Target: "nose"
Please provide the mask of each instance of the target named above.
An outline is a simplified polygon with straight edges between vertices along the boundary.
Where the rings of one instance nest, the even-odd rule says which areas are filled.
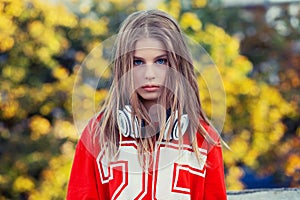
[[[145,74],[144,74],[146,79],[148,80],[152,80],[155,79],[155,74],[152,64],[147,64],[145,67]]]

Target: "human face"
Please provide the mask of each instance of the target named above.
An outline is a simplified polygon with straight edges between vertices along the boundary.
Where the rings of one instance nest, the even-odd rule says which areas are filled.
[[[134,85],[139,96],[140,96],[145,107],[149,109],[152,105],[157,103],[157,100],[161,94],[162,88],[164,84],[168,65],[167,53],[166,52],[163,43],[156,39],[152,38],[144,38],[137,41],[136,43],[133,60],[134,72],[133,70]]]

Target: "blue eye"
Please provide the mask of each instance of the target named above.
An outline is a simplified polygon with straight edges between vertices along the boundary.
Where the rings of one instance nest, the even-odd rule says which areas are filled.
[[[143,63],[143,61],[141,60],[134,60],[133,62],[134,66],[142,65]]]
[[[165,58],[161,58],[155,61],[157,62],[154,63],[158,64],[163,65],[167,64],[167,59]]]

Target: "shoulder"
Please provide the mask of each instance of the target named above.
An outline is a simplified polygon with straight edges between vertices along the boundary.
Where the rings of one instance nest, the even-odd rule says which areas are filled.
[[[99,130],[99,126],[101,119],[102,115],[99,113],[98,112],[95,116],[90,119],[84,129],[81,134],[80,139],[77,146],[82,149],[86,149],[90,154],[95,155],[99,150],[98,139],[97,133]]]
[[[200,120],[200,124],[206,131],[208,135],[212,141],[212,142],[217,143],[221,142],[220,141],[220,134],[211,123],[208,122],[203,120]]]
[[[219,132],[213,127],[213,125],[208,122],[204,120],[200,120],[200,130],[197,131],[196,135],[198,146],[200,146],[208,150],[209,152],[212,148],[216,147],[220,147],[221,146],[220,142],[221,140]]]

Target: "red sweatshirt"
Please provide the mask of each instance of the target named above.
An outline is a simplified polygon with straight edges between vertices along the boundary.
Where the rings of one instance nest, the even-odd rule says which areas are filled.
[[[226,192],[224,180],[224,172],[221,147],[208,145],[201,134],[197,134],[197,140],[201,159],[197,159],[190,143],[184,136],[184,143],[180,151],[178,141],[172,141],[168,143],[164,142],[157,144],[153,156],[153,161],[147,170],[143,170],[138,159],[137,146],[135,139],[128,137],[123,137],[118,158],[114,161],[106,162],[105,153],[105,149],[100,149],[99,146],[93,143],[93,131],[90,123],[84,131],[77,145],[75,155],[68,187],[67,200],[94,200],[136,200],[140,199],[145,200],[220,200],[226,199]],[[216,135],[203,121],[203,125],[209,133]]]

